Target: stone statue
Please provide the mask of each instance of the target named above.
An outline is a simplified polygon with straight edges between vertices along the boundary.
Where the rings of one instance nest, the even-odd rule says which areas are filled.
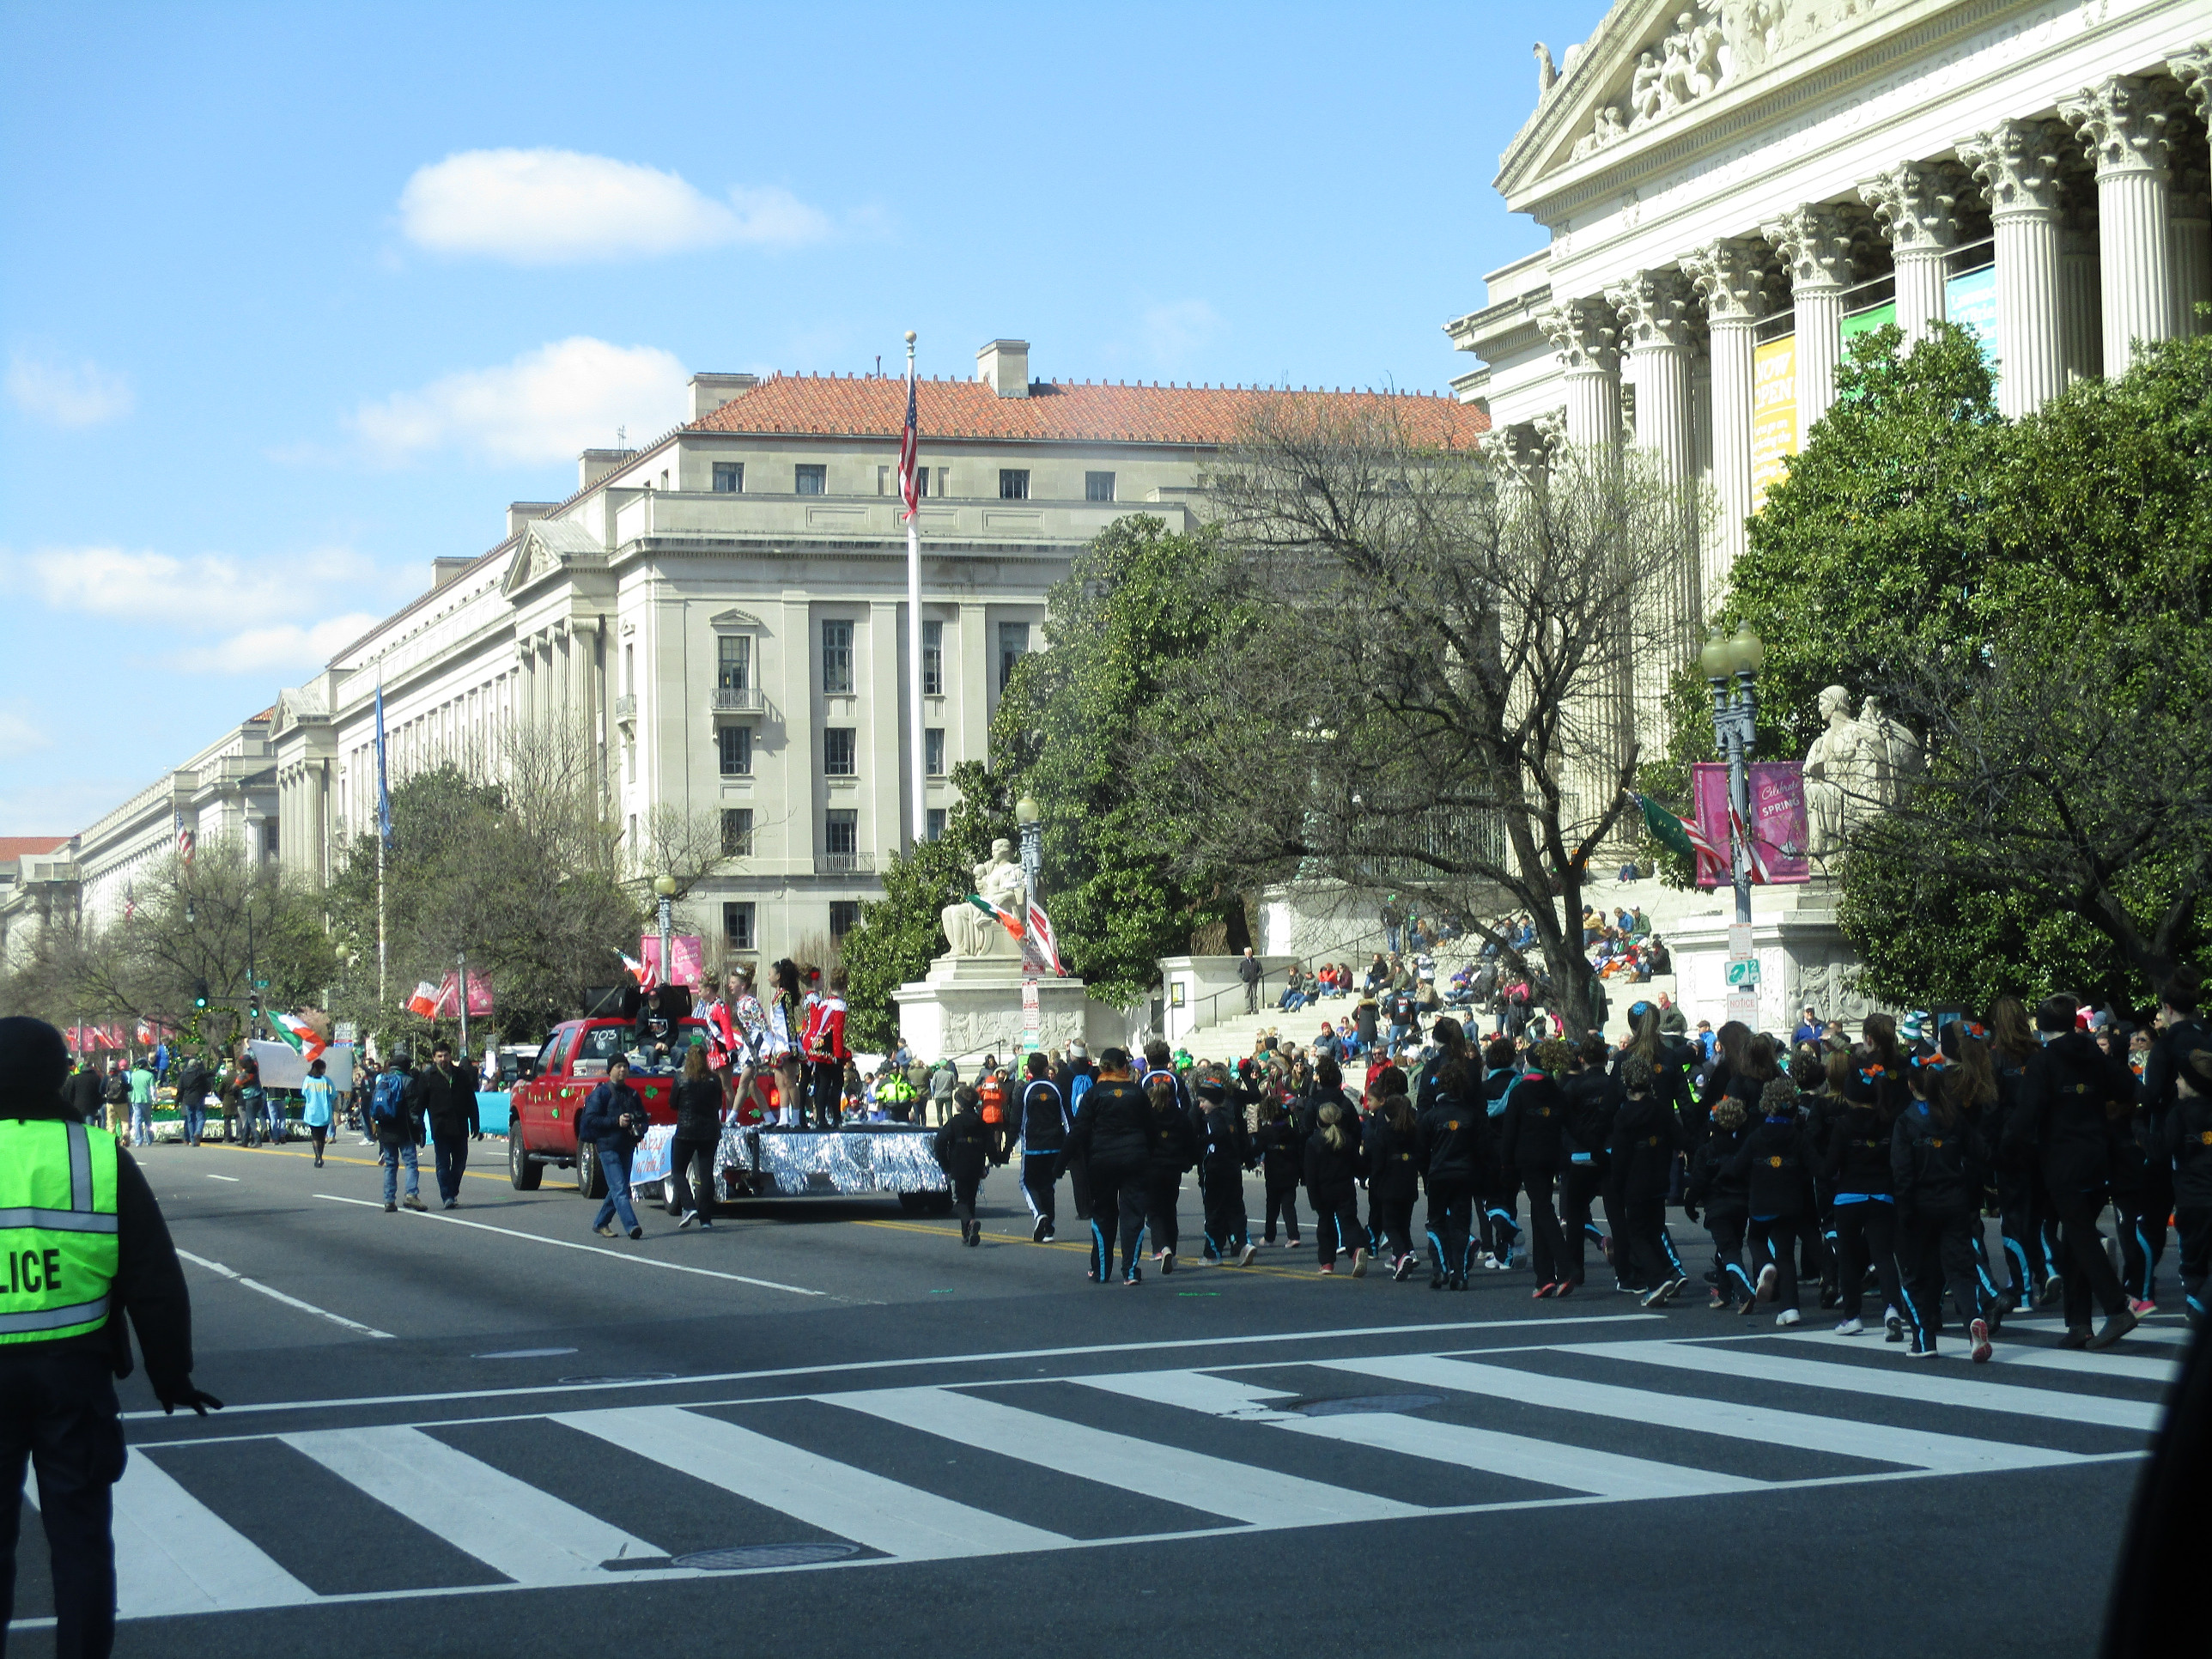
[[[1020,959],[1020,945],[996,921],[963,899],[940,910],[940,921],[951,946],[948,955],[954,957]],[[1023,872],[1012,858],[1011,844],[1006,838],[993,841],[990,859],[972,867],[975,894],[1020,916],[1024,911],[1026,892]]]
[[[1533,48],[1537,64],[1539,94],[1540,100],[1552,90],[1558,79],[1558,73],[1547,45],[1539,41]]]
[[[1661,72],[1659,64],[1652,52],[1646,51],[1641,53],[1632,77],[1629,101],[1632,114],[1629,125],[1632,130],[1656,119],[1662,112],[1662,100],[1659,85]]]
[[[1853,718],[1847,690],[1833,684],[1821,691],[1817,708],[1828,726],[1809,749],[1802,767],[1810,855],[1822,860],[1841,852],[1851,829],[1892,802],[1889,750],[1885,733]]]
[[[1691,80],[1692,64],[1691,48],[1694,15],[1686,10],[1677,18],[1677,32],[1666,37],[1663,42],[1664,58],[1661,65],[1658,87],[1662,112],[1670,112],[1692,100],[1695,94]]]
[[[1920,769],[1921,751],[1919,741],[1907,726],[1884,714],[1875,698],[1869,695],[1863,702],[1858,717],[1860,724],[1879,738],[1887,758],[1888,789],[1881,804],[1885,809],[1899,806]]]
[[[1717,90],[1726,78],[1726,39],[1719,24],[1711,19],[1691,30],[1688,48],[1691,63],[1691,89],[1693,96],[1704,97]]]

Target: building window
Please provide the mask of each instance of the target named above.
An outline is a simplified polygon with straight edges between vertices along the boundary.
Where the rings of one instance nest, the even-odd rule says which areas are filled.
[[[831,777],[849,777],[856,775],[856,729],[849,727],[825,727],[824,732],[824,774]]]
[[[943,622],[926,620],[922,625],[922,690],[925,696],[942,696],[944,692],[943,674]]]
[[[750,951],[756,948],[756,907],[753,902],[726,902],[722,908],[726,948],[733,951]]]
[[[1085,501],[1110,502],[1115,500],[1115,474],[1111,471],[1090,471],[1085,473]]]
[[[717,463],[713,465],[713,489],[714,493],[742,494],[744,486],[744,463]]]
[[[943,840],[945,832],[947,818],[946,808],[927,808],[927,812],[926,839],[933,842]]]
[[[726,777],[750,775],[752,769],[752,727],[745,725],[726,725],[718,731],[720,774]]]
[[[827,812],[825,819],[825,853],[830,855],[851,856],[858,852],[857,809],[833,809]]]
[[[725,858],[750,857],[752,851],[754,811],[750,807],[721,809],[721,853]]]
[[[829,931],[832,941],[839,941],[860,924],[861,906],[860,901],[846,900],[830,901],[829,907]]]
[[[1000,669],[999,682],[1000,690],[1003,693],[1016,666],[1030,649],[1030,624],[1025,622],[1001,622],[999,625]]]
[[[820,495],[826,493],[826,465],[800,464],[794,467],[794,492],[801,495]]]
[[[717,648],[717,687],[720,690],[744,690],[750,686],[750,635],[718,635]]]
[[[945,732],[943,728],[927,728],[924,733],[924,769],[927,776],[938,777],[945,775]]]
[[[265,858],[275,859],[279,855],[280,822],[275,818],[266,818],[262,821],[263,838],[263,854]]]
[[[635,645],[626,643],[623,647],[623,692],[634,695],[635,687]]]
[[[999,476],[999,497],[1006,500],[1027,500],[1030,496],[1030,471],[1026,469],[1000,469]]]
[[[854,624],[849,621],[830,621],[822,623],[822,687],[825,694],[851,694],[854,690],[853,658]]]

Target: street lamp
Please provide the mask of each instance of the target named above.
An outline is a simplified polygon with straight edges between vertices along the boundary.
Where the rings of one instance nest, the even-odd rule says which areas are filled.
[[[1753,743],[1756,711],[1755,677],[1764,660],[1764,643],[1746,623],[1730,637],[1715,633],[1700,654],[1700,665],[1712,690],[1715,743],[1727,757],[1732,816],[1748,835],[1750,817],[1747,761]],[[1747,924],[1752,921],[1750,848],[1731,824],[1730,840],[1736,923]]]
[[[654,879],[653,889],[658,897],[658,922],[659,939],[659,981],[663,987],[672,982],[672,900],[678,890],[678,884],[673,877],[665,874]]]

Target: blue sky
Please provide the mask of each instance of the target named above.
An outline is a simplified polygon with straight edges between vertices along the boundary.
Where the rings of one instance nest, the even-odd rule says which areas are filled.
[[[1438,325],[1480,302],[1480,275],[1540,241],[1490,190],[1496,157],[1534,103],[1534,40],[1560,51],[1593,29],[1604,4],[666,7],[641,12],[549,6],[50,6],[0,3],[15,73],[0,110],[0,568],[12,626],[0,670],[0,834],[74,831],[316,669],[334,646],[426,585],[433,557],[481,553],[501,537],[506,503],[568,494],[579,448],[672,424],[691,370],[868,371],[918,329],[924,374],[968,375],[984,339],[1027,337],[1036,376],[1443,388],[1463,368]]]

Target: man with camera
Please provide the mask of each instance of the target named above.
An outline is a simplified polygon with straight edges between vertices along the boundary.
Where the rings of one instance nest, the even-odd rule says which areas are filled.
[[[641,1099],[628,1081],[630,1067],[627,1059],[618,1054],[609,1061],[607,1078],[592,1091],[577,1121],[578,1139],[595,1143],[608,1194],[592,1224],[592,1231],[604,1237],[616,1237],[610,1223],[618,1218],[631,1240],[643,1237],[629,1198],[629,1175],[633,1154],[647,1126],[648,1117]]]

